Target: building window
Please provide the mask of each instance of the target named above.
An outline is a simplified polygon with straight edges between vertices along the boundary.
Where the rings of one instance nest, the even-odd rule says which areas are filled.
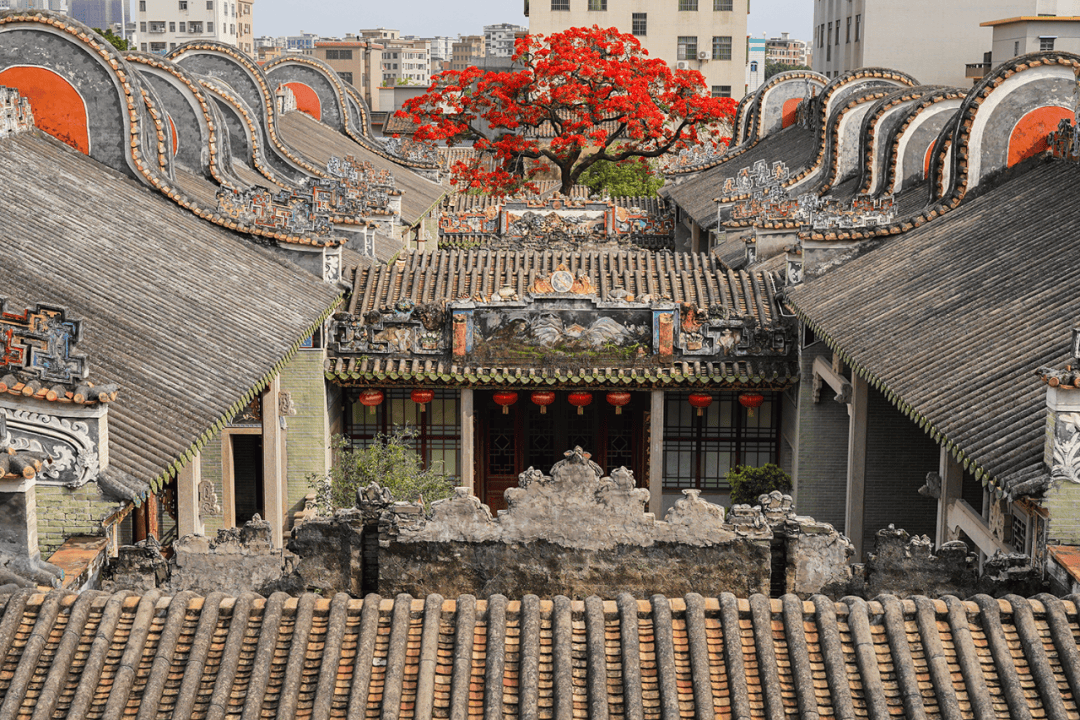
[[[182,11],[187,11],[188,7],[188,5],[187,0],[179,0],[179,10]]]
[[[176,31],[176,25],[174,21],[170,21],[169,24],[169,32],[171,33]]]
[[[146,52],[148,51],[148,48],[147,43],[141,43],[140,47],[141,51]]]
[[[206,7],[207,5],[207,10],[213,10],[213,0],[207,0]]]
[[[202,33],[202,22],[189,22],[189,30],[191,33],[198,34]]]
[[[729,36],[714,36],[712,40],[712,60],[732,60],[732,38]]]
[[[1012,540],[1011,544],[1015,552],[1026,555],[1028,554],[1028,523],[1026,519],[1015,512],[1012,516],[1011,530]]]
[[[755,74],[758,70],[758,62],[753,60],[750,64],[750,71]]]
[[[826,60],[829,61],[831,60],[832,36],[832,23],[829,21],[828,26],[826,44],[825,46],[826,50]]]
[[[551,0],[551,11],[570,11],[569,0]]]
[[[632,13],[632,34],[636,36],[647,36],[647,13]]]
[[[861,14],[856,16],[855,23],[855,42],[859,42],[861,35]]]
[[[150,42],[150,51],[154,53],[164,53],[166,50],[166,43],[162,42]]]
[[[852,28],[852,17],[848,15],[846,23],[846,44],[850,44],[851,40]]]
[[[146,0],[140,0],[139,3],[139,11],[141,12],[145,12],[146,10]]]
[[[711,93],[713,97],[731,97],[731,85],[713,85],[711,88]]]
[[[214,23],[212,22],[207,22],[206,29],[207,33],[213,33],[214,31]],[[201,28],[200,30],[197,32],[201,32]],[[195,32],[194,29],[193,32]]]
[[[664,489],[689,488],[718,491],[727,489],[726,473],[737,465],[759,466],[777,462],[779,445],[779,403],[768,393],[761,407],[755,410],[753,418],[738,402],[737,393],[723,391],[699,417],[688,401],[688,393],[667,392],[665,396],[663,459],[663,485]]]
[[[588,5],[588,11],[607,11],[607,0],[589,0]]]
[[[733,11],[733,0],[713,0],[713,7],[714,11]]]
[[[229,28],[229,34],[231,35],[235,35],[235,25],[234,23],[230,23]]]
[[[838,45],[840,44],[840,34],[841,24],[839,18],[836,21],[836,29],[835,44]]]
[[[326,60],[353,60],[353,53],[351,49],[328,49],[326,52]]]
[[[679,11],[698,11],[698,0],[679,0],[679,4],[678,7]]]
[[[185,33],[186,31],[186,23],[185,21],[181,21],[180,23],[179,21],[179,32],[181,33]]]
[[[347,72],[341,71],[343,72],[338,72],[339,77],[345,82],[351,84],[353,83],[353,72]]]
[[[140,22],[140,32],[142,33],[146,33],[147,31],[147,24],[145,21],[141,21],[143,22]],[[145,48],[142,49],[145,51]]]
[[[1048,52],[1054,50],[1055,41],[1056,37],[1040,37],[1040,52]]]
[[[389,433],[396,427],[409,427],[417,431],[410,443],[420,456],[425,467],[439,470],[453,478],[460,478],[460,418],[458,392],[453,390],[434,390],[435,396],[422,413],[418,411],[420,406],[410,399],[411,390],[404,388],[385,389],[385,402],[375,407],[375,414],[355,400],[355,395],[350,395],[350,406],[346,411],[345,435],[355,449],[370,446],[379,434]]]
[[[697,36],[678,36],[678,52],[677,59],[682,60],[696,59],[697,55]]]

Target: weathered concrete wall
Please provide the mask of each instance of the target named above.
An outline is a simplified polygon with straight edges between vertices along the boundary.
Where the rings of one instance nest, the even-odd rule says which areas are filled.
[[[333,517],[316,517],[294,527],[287,549],[299,557],[295,570],[300,583],[306,591],[331,596],[338,592],[347,592],[356,597],[364,596],[364,517],[359,510],[345,510],[337,512]],[[377,534],[377,517],[368,522],[372,533]]]
[[[792,498],[777,491],[759,497],[759,506],[775,537],[783,541],[785,558],[784,577],[784,592],[797,594],[804,599],[819,593],[841,598],[850,587],[852,575],[848,560],[855,553],[852,543],[831,525],[803,516],[796,515]]]
[[[635,488],[633,474],[621,467],[606,477],[579,447],[553,466],[551,477],[531,468],[520,476],[519,487],[506,491],[508,508],[493,519],[487,507],[460,487],[455,497],[432,504],[430,519],[415,505],[398,503],[381,512],[378,591],[385,595],[407,592],[416,595],[435,592],[445,595],[499,593],[515,598],[525,594],[614,597],[625,591],[642,598],[657,593],[672,594],[733,592],[742,596],[768,590],[771,533],[759,510],[737,505],[726,520],[722,508],[699,499],[697,491],[687,491],[660,522],[645,511],[649,491]]]
[[[291,553],[273,548],[271,538],[271,525],[257,516],[243,527],[219,530],[215,539],[197,535],[184,536],[175,542],[168,592],[175,593],[189,590],[204,595],[217,591],[234,594],[252,591],[267,596],[278,590],[288,590],[294,559]]]

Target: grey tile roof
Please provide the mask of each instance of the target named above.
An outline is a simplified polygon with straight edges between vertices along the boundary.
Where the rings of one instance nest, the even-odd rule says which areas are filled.
[[[817,146],[817,137],[813,131],[796,125],[771,134],[744,152],[734,155],[728,160],[716,166],[687,178],[678,184],[665,186],[660,192],[669,197],[700,226],[708,229],[717,225],[717,205],[715,201],[720,195],[725,180],[736,175],[741,169],[751,167],[758,159],[771,163],[778,161],[784,162],[793,174],[813,159]]]
[[[112,466],[146,482],[160,477],[285,357],[311,326],[329,310],[339,292],[244,238],[200,219],[168,199],[50,138],[37,133],[8,139],[0,143],[0,203],[5,217],[0,226],[0,248],[7,259],[2,293],[13,306],[45,302],[65,307],[71,316],[82,320],[86,338],[79,345],[90,358],[92,377],[99,383],[119,383],[121,391],[109,414]]]
[[[1075,599],[976,596],[973,600],[880,597],[874,601],[751,597],[634,598],[624,593],[616,601],[493,597],[380,598],[255,596],[197,598],[186,592],[171,599],[156,596],[31,594],[22,591],[2,599],[0,655],[6,669],[0,688],[5,715],[50,718],[247,718],[499,718],[505,720],[680,720],[899,717],[929,719],[1072,718],[1080,688],[1080,657],[1072,629],[1078,621]]]
[[[819,278],[788,290],[788,297],[802,317],[906,413],[949,448],[980,478],[998,486],[1041,465],[1045,430],[1045,391],[1034,372],[1040,365],[1063,366],[1067,361],[1068,329],[1076,325],[1080,292],[1080,263],[1069,260],[1075,253],[1080,207],[1073,200],[1080,181],[1080,168],[1074,163],[1046,161],[931,223],[878,243],[874,249]]]
[[[277,119],[278,129],[290,145],[314,162],[324,167],[330,157],[351,155],[362,161],[368,161],[378,169],[387,168],[394,177],[396,187],[403,192],[402,201],[402,220],[409,225],[413,225],[438,203],[446,190],[442,186],[424,178],[408,168],[402,167],[362,146],[340,133],[300,112],[282,113]]]

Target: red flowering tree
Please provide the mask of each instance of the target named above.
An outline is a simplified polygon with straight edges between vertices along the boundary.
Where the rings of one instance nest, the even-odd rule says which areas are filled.
[[[419,124],[414,139],[424,142],[471,143],[479,153],[495,159],[493,163],[478,160],[453,166],[453,182],[462,189],[474,188],[503,193],[532,185],[528,180],[543,171],[543,158],[558,170],[563,194],[568,194],[583,172],[601,159],[616,163],[641,162],[699,143],[698,130],[709,126],[712,137],[729,126],[737,104],[729,98],[709,98],[702,76],[697,71],[673,70],[661,59],[650,58],[634,36],[595,26],[568,30],[548,37],[530,35],[517,40],[514,59],[522,69],[509,72],[487,72],[475,67],[436,74],[427,93],[406,102],[398,115]],[[538,160],[525,171],[523,159]]]

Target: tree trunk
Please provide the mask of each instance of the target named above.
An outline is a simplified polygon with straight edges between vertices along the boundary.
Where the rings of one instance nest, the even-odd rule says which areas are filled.
[[[569,198],[574,184],[574,179],[572,173],[573,165],[572,163],[560,167],[561,175],[561,184],[560,193]]]

